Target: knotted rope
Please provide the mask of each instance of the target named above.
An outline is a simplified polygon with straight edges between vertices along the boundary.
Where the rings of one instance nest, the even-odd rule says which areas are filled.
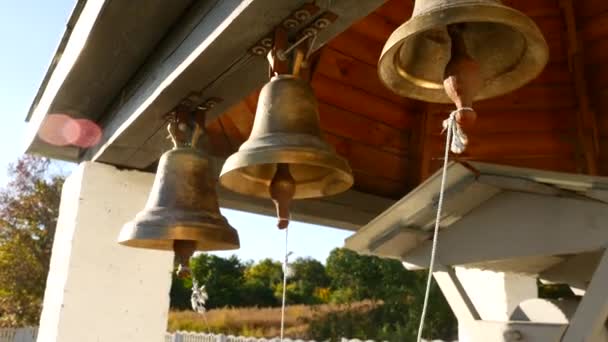
[[[447,173],[448,160],[450,150],[454,153],[462,153],[466,147],[468,140],[466,135],[456,120],[456,115],[463,111],[473,111],[473,108],[463,107],[452,112],[447,119],[443,121],[443,132],[447,132],[443,166],[440,187],[438,203],[433,236],[429,268],[423,304],[419,328],[417,338],[417,342],[421,342],[428,305],[429,296],[432,283],[439,233],[439,228],[441,219]]]

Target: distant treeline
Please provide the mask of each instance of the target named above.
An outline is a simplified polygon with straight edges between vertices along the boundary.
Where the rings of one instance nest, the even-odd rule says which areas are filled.
[[[310,322],[312,336],[347,336],[393,340],[394,336],[413,337],[417,328],[424,292],[426,272],[409,272],[398,261],[360,255],[345,249],[333,249],[325,264],[310,258],[297,258],[288,267],[287,304],[347,304],[356,303],[366,300],[379,303],[367,311],[343,309],[324,314],[323,319]],[[209,298],[207,302],[207,309],[226,307],[275,307],[281,304],[283,270],[281,262],[265,258],[257,263],[245,262],[234,256],[223,258],[206,254],[200,254],[191,260],[193,275],[199,283],[205,285]],[[435,286],[432,291],[427,329],[429,336],[445,338],[455,337],[457,323],[440,291]],[[171,307],[178,310],[190,308],[191,281],[174,278],[171,293]]]

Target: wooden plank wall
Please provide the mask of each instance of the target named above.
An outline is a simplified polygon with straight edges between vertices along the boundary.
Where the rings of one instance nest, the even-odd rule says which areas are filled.
[[[441,133],[441,123],[452,109],[449,105],[425,104],[396,96],[383,86],[377,76],[377,62],[384,43],[393,30],[411,15],[413,2],[408,0],[391,0],[364,19],[358,22],[323,47],[312,84],[320,104],[321,125],[329,142],[333,144],[338,152],[349,160],[354,172],[357,190],[391,198],[399,198],[441,166],[445,138]],[[548,41],[550,49],[550,62],[540,76],[528,85],[508,95],[477,103],[478,121],[467,133],[471,141],[468,150],[458,158],[566,172],[586,172],[585,158],[577,127],[577,99],[573,72],[569,66],[568,44],[564,16],[558,0],[537,0],[517,1],[511,0],[504,2],[530,15],[539,26]],[[608,103],[608,67],[605,62],[608,51],[608,2],[604,0],[575,1],[578,27],[584,38],[587,60],[587,71],[594,105],[598,107],[598,119],[601,139],[600,154],[600,168],[604,174],[608,172],[608,117],[602,114]],[[254,92],[241,103],[210,124],[214,143],[223,155],[235,150],[247,137],[253,121],[258,92]]]
[[[608,1],[602,0],[587,0],[583,1],[574,1],[574,7],[576,12],[577,26],[579,34],[583,41],[582,42],[585,54],[586,77],[589,85],[588,89],[592,105],[595,111],[597,126],[599,137],[599,170],[601,175],[608,175],[608,62]]]

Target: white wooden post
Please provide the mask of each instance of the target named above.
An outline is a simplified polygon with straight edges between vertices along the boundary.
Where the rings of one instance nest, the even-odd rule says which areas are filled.
[[[593,342],[598,341],[597,337],[605,333],[605,324],[608,317],[608,252],[605,251],[582,300],[579,304],[574,316],[563,338],[563,342]]]
[[[121,226],[143,208],[153,180],[153,174],[132,171],[121,171],[111,166],[98,163],[83,163],[68,177],[63,188],[59,215],[44,298],[38,342],[77,342],[86,341],[109,342],[125,341],[134,342],[164,342],[167,321],[173,253],[124,247],[118,244],[117,239]]]
[[[481,320],[505,322],[508,321],[512,312],[522,300],[538,297],[538,292],[536,278],[512,273],[489,271],[471,268],[456,267],[455,272],[466,293],[470,299]],[[464,342],[475,341],[467,330],[471,327],[464,322],[459,321],[459,341]],[[446,299],[450,302],[450,298]]]

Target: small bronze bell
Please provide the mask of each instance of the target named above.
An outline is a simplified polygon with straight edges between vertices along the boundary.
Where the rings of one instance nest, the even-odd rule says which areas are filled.
[[[203,152],[175,138],[178,123],[170,123],[169,130],[175,142],[175,147],[161,156],[153,185],[145,207],[134,219],[123,226],[118,239],[119,243],[133,247],[175,251],[177,260],[180,266],[186,266],[189,258],[195,250],[206,251],[239,249],[239,239],[236,231],[220,213],[214,182],[210,176],[211,166],[208,158]]]
[[[416,0],[412,17],[391,34],[384,47],[380,59],[378,69],[379,77],[386,86],[394,92],[402,96],[435,103],[447,103],[452,102],[444,90],[444,82],[446,67],[451,59],[453,37],[456,31],[463,41],[468,55],[478,63],[478,77],[480,82],[479,91],[474,94],[474,100],[486,99],[507,93],[520,87],[536,77],[542,71],[548,60],[548,46],[542,34],[532,19],[496,0]],[[453,26],[459,27],[454,31]]]
[[[321,135],[317,102],[312,89],[307,82],[288,74],[282,74],[272,78],[261,90],[252,131],[248,140],[242,144],[238,151],[226,160],[220,175],[220,184],[229,189],[242,194],[273,199],[277,205],[277,213],[280,219],[279,228],[285,228],[289,219],[288,214],[289,200],[296,199],[318,197],[333,195],[349,189],[353,183],[353,177],[347,161],[336,154],[331,145],[324,141]]]

